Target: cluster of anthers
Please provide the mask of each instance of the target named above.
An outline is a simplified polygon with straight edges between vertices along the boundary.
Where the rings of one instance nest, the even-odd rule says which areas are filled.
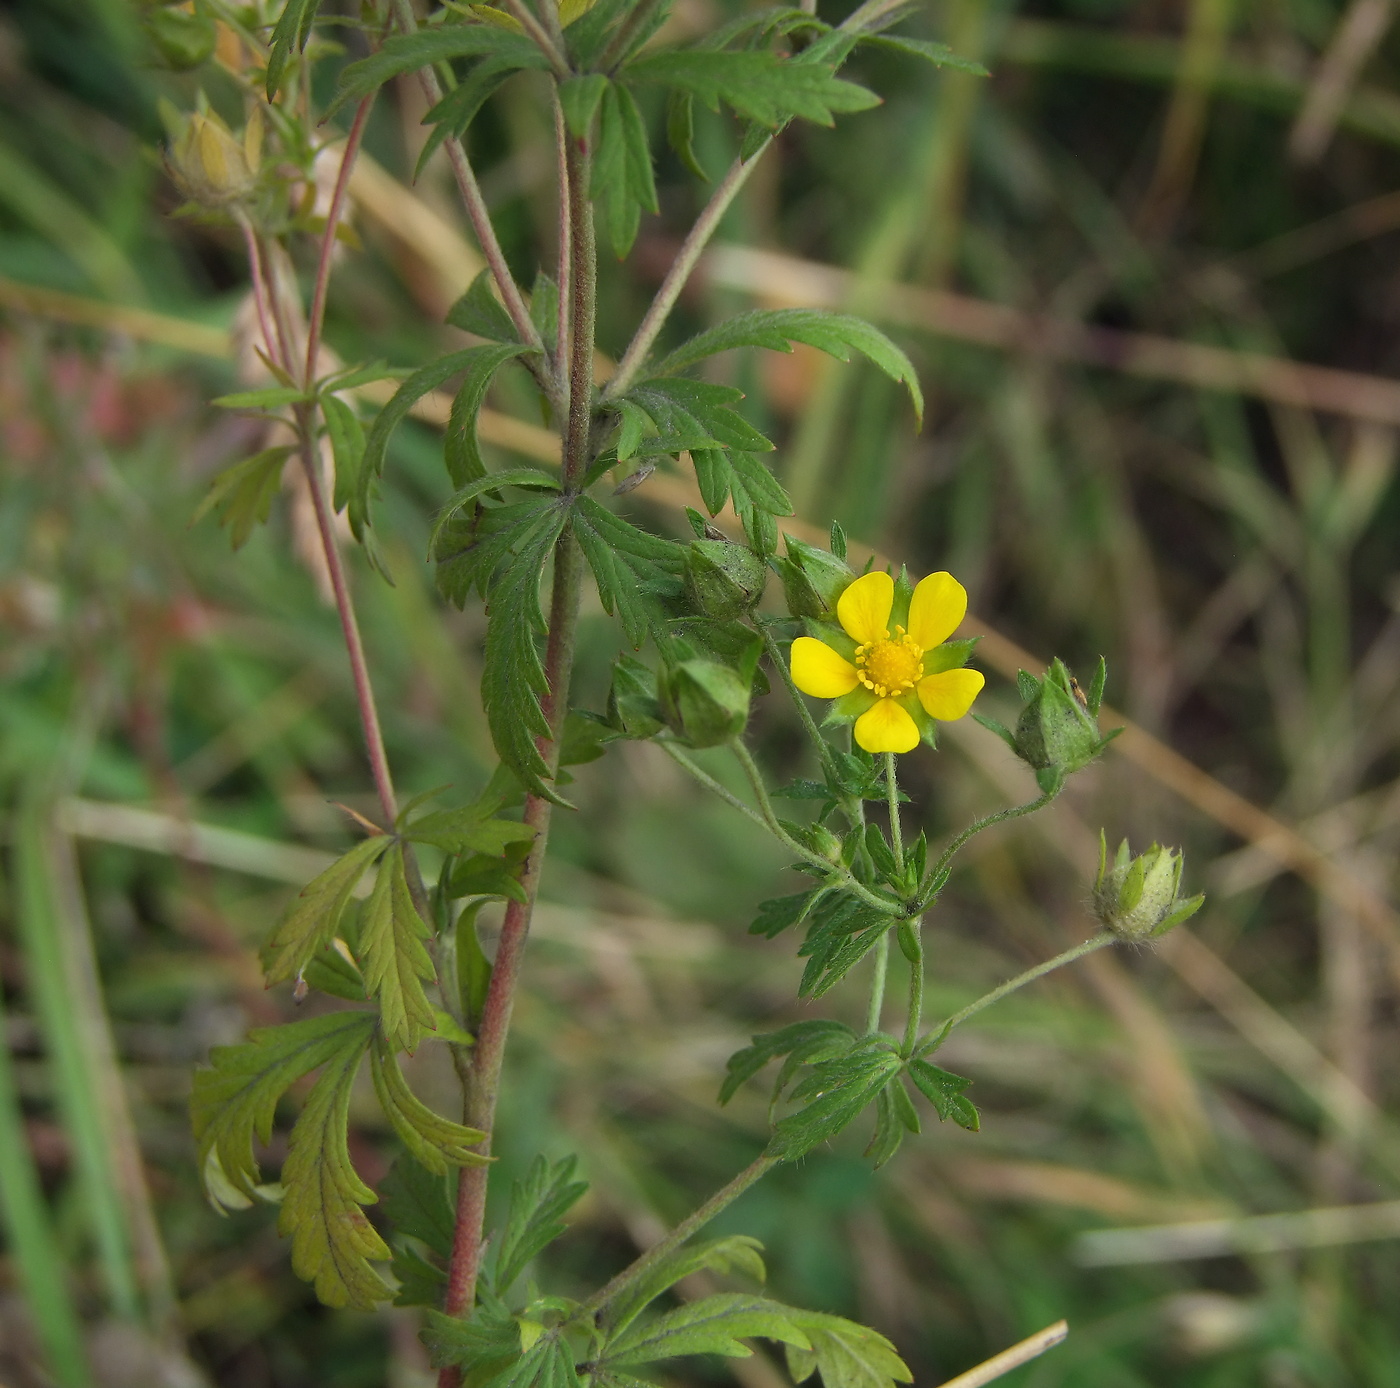
[[[855,663],[859,682],[880,698],[895,696],[914,688],[923,675],[923,648],[898,624],[892,639],[887,629],[876,640],[856,646]]]

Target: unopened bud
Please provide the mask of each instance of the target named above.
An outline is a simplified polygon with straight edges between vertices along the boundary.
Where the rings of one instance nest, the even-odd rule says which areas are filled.
[[[846,564],[833,554],[805,543],[789,535],[784,535],[788,555],[776,562],[789,611],[793,616],[829,620],[833,618],[839,596],[856,577]]]
[[[675,732],[691,747],[701,748],[725,744],[742,732],[748,720],[750,692],[748,686],[733,668],[713,661],[694,659],[682,662],[668,672],[661,689],[661,701],[667,721]]]
[[[1203,894],[1184,899],[1178,896],[1183,860],[1177,851],[1154,844],[1145,852],[1133,858],[1126,840],[1121,843],[1110,866],[1105,838],[1101,830],[1099,870],[1093,893],[1094,910],[1104,927],[1125,940],[1140,941],[1160,936],[1197,913],[1204,900]]]
[[[1039,784],[1047,792],[1058,788],[1066,776],[1081,769],[1099,755],[1120,729],[1101,737],[1097,721],[1098,697],[1087,699],[1064,664],[1057,657],[1040,680],[1023,673],[1020,681],[1028,699],[1016,726],[1012,742],[1017,753],[1036,771]],[[1101,695],[1102,673],[1093,686]]]
[[[687,555],[685,578],[686,595],[694,611],[714,619],[723,620],[741,616],[752,610],[761,597],[767,578],[767,569],[763,561],[748,548],[725,540],[697,539],[691,543]]]
[[[632,657],[623,655],[615,663],[608,701],[608,719],[611,726],[626,737],[639,739],[651,737],[664,726],[655,675],[647,666]]]
[[[218,36],[216,24],[208,14],[186,9],[178,5],[156,4],[143,17],[142,23],[162,61],[174,71],[188,71],[202,64],[213,54]]]
[[[241,139],[234,135],[215,112],[196,111],[191,113],[170,148],[169,161],[172,174],[183,192],[192,200],[205,206],[222,208],[246,199],[255,191],[261,155],[262,123],[260,115],[255,111]]]

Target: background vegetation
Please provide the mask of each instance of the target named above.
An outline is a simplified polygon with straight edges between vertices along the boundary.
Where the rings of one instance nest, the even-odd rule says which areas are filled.
[[[1093,825],[1180,841],[1207,910],[1157,952],[1100,954],[1009,1001],[949,1042],[948,1064],[974,1078],[984,1131],[936,1127],[873,1177],[852,1142],[780,1171],[731,1213],[767,1243],[777,1293],[875,1325],[929,1385],[1063,1315],[1070,1341],[1008,1381],[1029,1385],[1386,1385],[1400,1382],[1400,1214],[1393,1069],[1400,921],[1390,903],[1400,811],[1400,632],[1396,230],[1400,228],[1400,55],[1377,4],[949,0],[917,22],[994,75],[938,74],[895,53],[858,58],[888,102],[829,131],[794,125],[732,212],[684,315],[694,327],[721,306],[827,304],[871,315],[916,356],[932,409],[917,438],[894,384],[804,350],[745,366],[753,417],[781,439],[780,470],[802,516],[829,517],[918,572],[950,567],[972,591],[992,712],[1013,706],[1017,650],[1110,660],[1109,698],[1135,725],[1034,827],[985,835],[954,882],[931,1003],[946,1010],[1086,934]],[[351,835],[335,804],[372,806],[335,612],[324,602],[305,500],[291,484],[237,558],[211,520],[188,524],[212,473],[256,447],[259,425],[204,403],[237,385],[246,269],[236,236],[172,212],[158,100],[230,99],[214,62],[187,76],[165,69],[140,9],[121,0],[18,0],[0,15],[0,766],[5,808],[0,1075],[0,1384],[415,1385],[427,1381],[412,1312],[330,1313],[292,1275],[269,1208],[220,1219],[199,1195],[186,1107],[192,1066],[284,1005],[263,991],[255,952],[290,892]],[[794,1019],[794,960],[743,930],[783,859],[649,746],[627,744],[575,774],[580,814],[561,816],[513,1044],[499,1153],[581,1148],[592,1187],[550,1275],[617,1266],[763,1145],[760,1099],[713,1104],[724,1059],[754,1031]],[[480,785],[493,758],[476,699],[481,619],[442,608],[423,555],[444,484],[427,422],[400,434],[386,484],[388,587],[350,558],[402,789]],[[479,267],[436,164],[405,188],[423,133],[414,88],[377,105],[327,336],[341,356],[410,363],[452,341],[442,315]],[[526,282],[551,235],[549,116],[526,77],[503,88],[473,132],[473,154]],[[935,828],[1025,796],[1030,778],[991,735],[955,724],[939,752],[906,759]],[[691,214],[692,183],[663,161],[660,213],[603,283],[601,340],[622,343]],[[751,736],[770,763],[799,773],[794,730],[761,700]],[[502,387],[484,434],[528,453],[547,443]],[[577,688],[600,707],[615,638],[601,620],[586,635]],[[372,1184],[394,1152],[367,1103],[353,1157]],[[681,481],[656,476],[635,499],[680,535]],[[734,130],[715,117],[697,128],[698,158],[715,172],[733,155]],[[1220,1219],[1211,1247],[1118,1229]],[[758,1357],[713,1371],[771,1388],[780,1371]],[[1248,1218],[1357,1205],[1375,1209],[1261,1225]],[[722,0],[679,0],[671,22],[682,31]],[[452,1103],[450,1077],[419,1064],[414,1083]]]

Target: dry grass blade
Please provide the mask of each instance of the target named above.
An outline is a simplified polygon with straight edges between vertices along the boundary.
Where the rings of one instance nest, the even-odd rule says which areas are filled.
[[[942,1384],[939,1388],[981,1388],[1034,1359],[1060,1343],[1067,1337],[1069,1329],[1067,1322],[1060,1320],[977,1366]]]
[[[1350,92],[1366,63],[1380,44],[1391,21],[1394,0],[1352,0],[1317,70],[1303,106],[1289,135],[1289,152],[1299,161],[1314,163],[1321,157],[1332,137]]]

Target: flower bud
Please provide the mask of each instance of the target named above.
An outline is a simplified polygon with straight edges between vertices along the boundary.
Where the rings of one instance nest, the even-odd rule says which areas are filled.
[[[192,12],[177,5],[155,4],[144,17],[142,23],[162,61],[173,70],[183,72],[199,66],[213,54],[217,41],[217,30],[214,20],[208,15],[197,10]]]
[[[1126,839],[1120,845],[1110,867],[1105,838],[1101,830],[1099,870],[1093,893],[1093,909],[1105,928],[1125,940],[1140,941],[1160,936],[1195,914],[1203,902],[1204,895],[1183,899],[1178,896],[1182,867],[1181,854],[1154,844],[1140,856],[1132,857]]]
[[[663,727],[663,719],[654,673],[639,660],[623,655],[615,663],[608,701],[608,720],[611,726],[626,737],[639,739],[651,737]]]
[[[693,610],[711,618],[721,620],[742,616],[751,610],[761,597],[767,578],[767,569],[763,561],[748,548],[725,540],[697,539],[689,546],[685,572],[685,593]]]
[[[702,659],[692,659],[680,663],[668,672],[661,689],[661,700],[666,719],[673,730],[691,747],[701,748],[725,744],[742,732],[748,720],[750,692],[748,686],[736,671],[720,663]]]
[[[789,611],[794,617],[833,620],[838,597],[856,577],[844,562],[831,553],[807,544],[789,535],[785,535],[787,557],[776,561]]]
[[[255,111],[241,140],[234,136],[215,112],[195,111],[190,114],[170,147],[169,162],[172,175],[186,196],[204,206],[222,208],[246,199],[255,190],[260,162],[262,138],[261,116]]]
[[[1097,716],[1102,687],[1102,667],[1094,683],[1094,697],[1086,698],[1065,665],[1057,657],[1040,681],[1022,672],[1020,683],[1027,700],[1011,741],[1018,755],[1037,772],[1037,781],[1046,792],[1059,788],[1066,776],[1082,768],[1097,757],[1120,729],[1100,737]]]

